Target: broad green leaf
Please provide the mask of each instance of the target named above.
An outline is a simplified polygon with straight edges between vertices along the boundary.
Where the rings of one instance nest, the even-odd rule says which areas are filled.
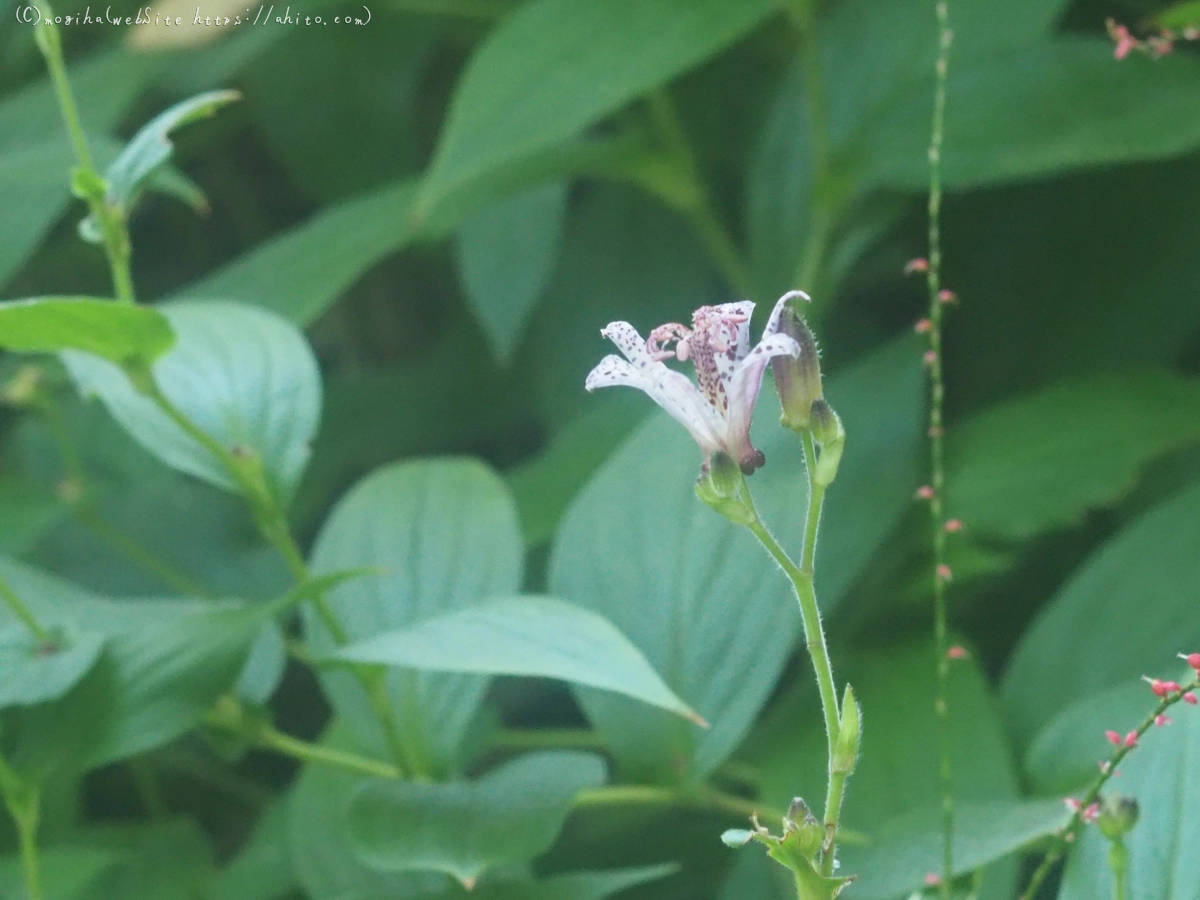
[[[1200,718],[1192,707],[1180,709],[1174,725],[1148,733],[1139,747],[1121,766],[1121,779],[1110,783],[1109,791],[1136,797],[1140,812],[1137,824],[1125,840],[1129,856],[1127,900],[1196,900],[1200,887],[1200,825],[1194,813],[1200,804],[1200,760],[1195,749],[1200,741]],[[1111,871],[1107,862],[1107,843],[1096,828],[1085,828],[1069,859],[1059,896],[1060,900],[1089,900],[1114,896]]]
[[[301,773],[287,800],[287,848],[291,867],[305,894],[315,900],[376,900],[434,895],[448,889],[451,878],[435,873],[386,873],[367,867],[359,858],[351,841],[347,811],[353,795],[371,780],[331,766],[307,766]],[[336,723],[322,743],[344,750],[362,750],[348,738],[348,729],[341,723]]]
[[[299,888],[287,850],[287,831],[288,811],[286,802],[279,802],[267,809],[258,820],[249,838],[238,854],[218,875],[208,895],[208,900],[280,900]]]
[[[1082,788],[1096,777],[1099,762],[1112,756],[1112,746],[1104,734],[1111,729],[1123,735],[1142,724],[1158,701],[1142,678],[1138,677],[1114,687],[1094,693],[1073,702],[1046,724],[1032,741],[1024,759],[1024,769],[1034,788],[1044,794],[1069,792]],[[1185,684],[1193,670],[1164,666],[1153,670],[1160,675]],[[1187,706],[1178,706],[1170,715],[1187,714]]]
[[[46,297],[0,303],[0,347],[13,351],[51,353],[67,350],[80,351],[96,355],[117,364],[130,363],[151,364],[173,346],[174,337],[169,319],[156,309],[94,298],[76,297]]]
[[[170,159],[173,149],[170,136],[177,128],[214,115],[223,106],[240,98],[239,92],[228,90],[206,92],[175,104],[157,116],[139,130],[105,172],[108,201],[127,210],[131,208],[147,179]]]
[[[599,399],[586,411],[559,430],[541,454],[506,473],[506,479],[515,497],[526,544],[531,547],[541,546],[552,537],[572,498],[629,433],[649,412],[641,397],[630,392]]]
[[[15,705],[31,705],[58,698],[64,694],[83,678],[96,662],[104,645],[104,638],[96,634],[83,634],[66,637],[46,648],[23,625],[6,627],[0,633],[0,708]]]
[[[701,454],[684,430],[663,415],[655,415],[635,432],[584,489],[567,512],[555,543],[550,570],[550,592],[603,614],[635,643],[671,689],[713,725],[706,731],[668,714],[589,690],[579,692],[586,712],[624,768],[662,778],[703,778],[739,744],[789,656],[800,622],[789,584],[757,543],[699,502],[693,491]],[[817,564],[817,593],[827,611],[833,608],[910,504],[920,435],[921,395],[918,355],[913,341],[904,338],[828,380],[826,393],[846,424],[848,439],[841,470],[830,493]],[[798,553],[807,482],[795,436],[778,427],[778,407],[769,383],[760,396],[754,438],[769,462],[750,482],[764,520],[788,547]]]
[[[186,288],[181,297],[243,297],[302,326],[312,321],[357,280],[360,273],[410,242],[417,233],[409,218],[416,190],[412,182],[404,181],[323,210],[313,218],[251,250],[247,254]]]
[[[600,119],[701,62],[744,35],[775,11],[769,0],[604,0],[583,4],[568,0],[536,0],[516,11],[492,31],[470,61],[459,82],[423,192],[422,205],[430,206],[446,193],[500,168],[566,141]]]
[[[281,317],[251,306],[227,302],[178,302],[159,307],[176,333],[176,345],[152,367],[156,383],[169,400],[196,425],[226,449],[243,448],[253,452],[261,462],[269,484],[278,498],[286,502],[303,472],[320,415],[321,387],[317,362],[302,333]],[[81,394],[97,394],[116,420],[145,448],[171,467],[236,493],[239,487],[222,463],[173,421],[148,398],[136,391],[124,373],[109,363],[92,356],[69,352],[63,357]]]
[[[1200,145],[1200,102],[1194,88],[1200,76],[1200,63],[1184,54],[1153,61],[1140,55],[1115,66],[1110,42],[1105,39],[1057,38],[974,58],[957,53],[955,73],[948,86],[946,147],[944,175],[947,184],[959,188],[1015,181],[1082,167],[1176,156]],[[926,157],[928,104],[933,85],[932,77],[889,107],[860,143],[852,163],[870,184],[913,189],[924,187],[928,177]]]
[[[360,856],[370,866],[387,871],[436,871],[448,873],[469,886],[492,867],[532,861],[552,845],[563,825],[578,791],[604,783],[605,765],[598,756],[572,751],[543,751],[520,756],[473,780],[438,783],[376,780],[368,783],[354,796],[349,811],[351,838]]]
[[[1007,715],[1019,746],[1027,746],[1037,730],[1075,699],[1173,665],[1176,652],[1200,644],[1200,619],[1196,615],[1195,597],[1200,591],[1200,569],[1196,565],[1196,549],[1200,544],[1200,484],[1194,484],[1144,514],[1099,548],[1073,575],[1025,633],[1013,654],[1004,678],[1002,696]]]
[[[503,360],[510,358],[553,271],[561,238],[567,203],[568,183],[549,182],[477,213],[463,224],[458,239],[458,266],[470,305],[484,327],[496,356]]]
[[[552,598],[526,596],[494,600],[448,615],[422,621],[407,629],[387,632],[338,650],[333,657],[342,660],[436,671],[549,677],[620,693],[695,720],[696,714],[672,693],[642,655],[612,624],[598,614]]]
[[[84,759],[91,767],[114,761],[166,743],[195,726],[218,696],[232,688],[264,618],[260,609],[232,605],[159,600],[113,600],[90,594],[70,584],[11,562],[0,564],[0,573],[45,627],[96,634],[106,641],[101,665],[79,685],[87,690],[105,725],[91,734]],[[0,616],[0,624],[12,628],[13,618],[6,610]]]
[[[117,854],[120,862],[108,868],[81,896],[80,900],[193,900],[206,896],[214,875],[213,851],[208,838],[198,825],[183,819],[170,819],[147,824],[101,827],[83,832],[90,844],[108,849]]]
[[[388,573],[355,579],[331,590],[327,600],[352,642],[388,631],[413,626],[423,620],[477,605],[489,596],[512,594],[519,590],[524,551],[512,500],[500,479],[478,462],[462,459],[413,461],[383,468],[363,479],[339,501],[318,536],[312,553],[315,573],[370,566]],[[388,676],[389,692],[402,726],[404,741],[411,756],[434,770],[452,768],[457,751],[483,697],[488,680],[480,676],[394,670]],[[359,738],[371,744],[378,733],[375,718],[358,683],[346,671],[324,673],[322,681],[339,714]],[[303,608],[306,636],[320,655],[334,650],[334,643],[310,604]]]
[[[90,885],[101,877],[104,872],[116,863],[117,855],[108,850],[92,847],[54,847],[39,849],[38,857],[41,871],[44,900],[83,900],[88,897]],[[0,896],[21,900],[26,897],[22,863],[18,857],[0,858]]]
[[[890,900],[920,889],[927,873],[940,871],[942,855],[941,810],[935,803],[931,806],[887,822],[879,829],[869,846],[845,846],[841,852],[842,872],[859,875],[853,887],[854,895],[864,900]],[[1059,799],[1040,801],[1011,800],[988,803],[957,803],[955,808],[954,855],[956,874],[966,873],[1004,858],[1061,828],[1070,814]],[[1009,872],[1007,891],[999,896],[1011,896],[1013,880]]]
[[[268,622],[259,632],[250,649],[249,654],[239,675],[234,689],[239,698],[257,705],[265,705],[274,693],[283,677],[287,662],[287,656],[282,630],[273,622]]]
[[[1142,467],[1156,456],[1200,441],[1200,382],[1161,372],[1071,380],[990,408],[953,429],[948,438],[950,468],[946,490],[948,508],[969,523],[972,531],[1016,540],[1027,539],[1043,531],[1076,523],[1089,510],[1113,503],[1131,490]]]
[[[1155,15],[1155,21],[1161,28],[1174,29],[1183,29],[1200,25],[1200,3],[1195,0],[1185,0],[1185,2],[1178,3]]]

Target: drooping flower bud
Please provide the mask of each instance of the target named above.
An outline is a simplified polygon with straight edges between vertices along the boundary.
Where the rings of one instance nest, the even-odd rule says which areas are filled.
[[[823,398],[812,402],[810,413],[810,422],[813,435],[820,447],[820,452],[814,471],[814,482],[827,487],[836,477],[845,442],[845,433],[840,419],[829,404]]]
[[[781,423],[784,427],[797,431],[808,430],[813,403],[823,397],[822,382],[817,344],[811,331],[790,300],[783,306],[777,325],[778,332],[792,338],[800,346],[800,353],[796,358],[774,357],[771,362],[775,385],[780,397],[782,410]]]
[[[837,774],[848,775],[853,772],[858,758],[861,727],[860,723],[861,715],[852,687],[847,683],[843,698],[841,720],[831,764],[832,771]]]
[[[812,813],[805,801],[799,796],[792,800],[784,820],[784,840],[788,839],[790,835],[795,835],[796,844],[802,855],[810,861],[816,861],[818,852],[825,837],[825,830],[821,823]]]
[[[1139,816],[1139,806],[1136,798],[1115,794],[1104,799],[1099,808],[1096,818],[1096,824],[1105,837],[1112,841],[1129,833],[1136,824]]]
[[[728,454],[716,451],[705,465],[696,484],[696,495],[706,504],[734,523],[740,525],[750,525],[758,519],[745,491],[745,478],[740,468]]]

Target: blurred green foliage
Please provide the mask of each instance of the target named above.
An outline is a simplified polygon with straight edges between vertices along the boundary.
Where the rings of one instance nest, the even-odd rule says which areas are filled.
[[[851,680],[863,706],[863,761],[849,784],[842,873],[863,875],[845,897],[903,898],[939,865],[926,510],[912,501],[926,468],[919,284],[903,280],[904,262],[924,253],[924,197],[936,30],[928,0],[384,0],[365,25],[331,23],[364,7],[311,0],[289,9],[325,25],[240,24],[190,46],[165,45],[167,30],[74,24],[61,29],[83,125],[102,170],[148,120],[195,93],[236,88],[244,99],[172,133],[172,167],[149,182],[146,156],[126,190],[140,309],[62,299],[112,295],[102,253],[76,230],[85,209],[70,196],[72,152],[22,5],[0,1],[0,296],[54,301],[0,306],[0,572],[58,649],[0,611],[0,750],[19,779],[40,786],[44,900],[451,900],[775,900],[790,895],[755,846],[734,854],[717,837],[756,808],[775,819],[793,795],[820,792],[824,737],[792,597],[761,550],[694,499],[697,448],[641,395],[587,396],[582,380],[606,349],[598,328],[621,318],[645,331],[705,304],[748,295],[763,308],[789,287],[810,291],[830,397],[847,427],[847,450],[825,514],[816,577],[839,678]],[[1200,60],[1186,41],[1165,57],[1114,60],[1106,16],[1149,34],[1165,6],[1145,0],[950,0],[954,33],[944,162],[946,282],[962,300],[947,314],[948,512],[966,524],[950,541],[952,627],[970,658],[955,665],[950,708],[960,867],[984,872],[981,897],[1012,900],[1022,879],[1021,855],[1065,821],[1060,794],[1082,788],[1108,750],[1104,729],[1132,729],[1153,704],[1141,674],[1181,677],[1175,651],[1199,649],[1200,444]],[[1142,802],[1129,844],[1134,900],[1198,900],[1196,714],[1181,705],[1176,726],[1147,734],[1119,786]],[[507,667],[576,681],[493,676],[515,652],[566,638],[532,628],[507,643],[454,614],[521,593],[549,595],[602,615],[571,635],[613,649],[591,659]],[[750,480],[773,531],[795,547],[805,502],[801,455],[766,389],[754,432],[770,463]],[[378,671],[323,659],[340,643],[408,632],[440,637],[439,660]],[[1108,897],[1104,842],[1090,830],[1044,897]],[[229,453],[218,459],[131,386],[119,366],[152,364],[163,395]],[[15,832],[0,825],[0,897],[24,896]],[[287,593],[308,564],[324,575],[340,637],[310,593]],[[362,759],[417,779],[374,778],[336,765]],[[284,505],[299,551],[267,541]],[[143,140],[159,160],[167,125]],[[1192,3],[1160,20],[1183,28]]]

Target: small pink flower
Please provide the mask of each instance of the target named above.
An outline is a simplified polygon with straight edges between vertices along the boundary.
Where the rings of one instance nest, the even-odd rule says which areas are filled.
[[[938,301],[943,304],[949,304],[955,302],[957,299],[957,295],[952,291],[948,289],[941,289],[938,294]]]
[[[1064,804],[1069,811],[1076,812],[1080,810],[1081,806],[1080,801],[1073,797],[1068,797],[1064,799]]]
[[[929,872],[924,877],[924,885],[931,887],[935,887],[941,885],[941,878],[937,873]]]
[[[1105,22],[1109,36],[1114,42],[1114,57],[1119,61],[1125,59],[1131,51],[1141,48],[1138,40],[1133,37],[1126,26],[1118,24],[1110,18]]]
[[[1081,817],[1084,822],[1091,823],[1095,821],[1099,813],[1099,803],[1094,802],[1082,811]]]
[[[1173,722],[1167,715],[1160,714],[1155,717],[1154,723],[1158,727],[1162,727]]]
[[[1181,690],[1181,686],[1176,681],[1167,681],[1162,683],[1166,693],[1176,693]]]
[[[1137,744],[1138,736],[1136,730],[1130,732],[1124,737],[1123,744],[1125,748],[1134,748]]]
[[[907,275],[915,273],[923,273],[928,271],[929,267],[928,259],[923,258],[914,258],[907,263],[904,268],[904,273]]]
[[[934,496],[934,491],[932,487],[928,485],[923,485],[916,492],[916,498],[923,500],[931,500]]]
[[[923,357],[924,364],[927,366],[932,366],[937,360],[937,353],[933,350],[927,350]]]
[[[924,334],[930,332],[932,328],[932,321],[927,318],[922,318],[915,323],[914,328],[915,332],[919,334]]]
[[[962,531],[964,526],[961,520],[956,518],[948,519],[944,524],[944,530],[949,533],[957,533]]]
[[[1187,664],[1200,674],[1200,653],[1184,654],[1180,653],[1179,657],[1185,660]]]
[[[1107,730],[1105,733],[1107,740],[1115,746],[1120,747],[1123,739],[1120,734],[1114,730]]]
[[[1149,682],[1152,692],[1160,698],[1165,696],[1168,692],[1167,683],[1157,679],[1151,679]]]
[[[941,564],[937,566],[936,573],[937,577],[943,581],[948,582],[952,579],[952,571],[949,565],[945,564]]]
[[[1197,705],[1198,702],[1196,694],[1190,691],[1182,695],[1182,699],[1186,702],[1192,705]]]
[[[967,650],[963,646],[954,645],[947,649],[947,658],[953,660],[960,660],[967,659],[969,655]]]

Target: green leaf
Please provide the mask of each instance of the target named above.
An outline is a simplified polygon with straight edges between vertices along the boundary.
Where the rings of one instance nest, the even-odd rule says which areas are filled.
[[[131,209],[147,179],[170,159],[173,151],[170,135],[177,128],[214,115],[218,109],[240,98],[240,92],[229,90],[207,92],[175,104],[157,116],[138,131],[106,171],[107,200],[127,211]]]
[[[469,890],[461,885],[437,894],[421,894],[419,900],[600,900],[634,887],[660,879],[674,872],[677,867],[671,864],[635,868],[590,872],[574,872],[552,876],[538,881],[520,880],[487,882]],[[387,900],[381,896],[376,900]]]
[[[360,859],[351,841],[347,812],[352,796],[370,780],[333,767],[316,765],[305,767],[288,798],[287,847],[292,868],[305,893],[314,900],[388,900],[437,894],[448,889],[452,880],[447,876],[433,872],[386,873],[367,867]],[[351,743],[344,724],[336,722],[322,743],[338,749],[360,751],[361,747]]]
[[[370,866],[396,872],[429,870],[449,873],[470,887],[482,873],[495,866],[528,862],[547,850],[557,837],[578,791],[604,783],[605,765],[597,755],[568,751],[548,751],[528,754],[508,761],[474,781],[431,783],[396,781],[371,781],[356,794],[349,809],[350,835],[362,859]]]
[[[788,583],[756,541],[699,503],[693,494],[701,454],[684,430],[660,413],[639,428],[583,490],[565,516],[553,549],[549,581],[552,593],[603,614],[637,645],[671,689],[714,726],[708,731],[625,699],[586,690],[579,692],[586,711],[621,764],[628,769],[662,778],[704,778],[737,746],[770,693],[799,631],[799,615]],[[827,612],[834,607],[911,503],[920,434],[921,389],[917,347],[906,337],[828,380],[826,393],[844,421],[849,439],[838,478],[830,493],[817,564],[817,592]],[[803,461],[793,434],[778,427],[778,403],[768,385],[760,396],[754,437],[770,462],[750,482],[765,521],[788,546],[797,548],[805,505]]]
[[[582,4],[569,0],[535,0],[516,11],[491,32],[469,63],[457,87],[423,191],[423,203],[427,208],[448,192],[497,169],[565,141],[593,123],[718,52],[748,32],[775,10],[770,0],[606,0]]]
[[[969,523],[971,530],[1015,540],[1027,539],[1045,530],[1077,523],[1087,511],[1116,502],[1133,488],[1141,467],[1157,456],[1200,441],[1200,382],[1164,373],[1145,373],[1067,381],[987,409],[951,431],[949,438],[946,501],[949,509]]]
[[[485,597],[517,593],[521,579],[523,548],[513,502],[500,479],[478,462],[462,459],[407,462],[383,468],[363,479],[340,500],[317,537],[313,553],[313,570],[318,573],[372,566],[388,574],[362,577],[331,590],[327,600],[352,642],[416,624],[425,619],[478,605]],[[410,755],[432,769],[449,768],[482,699],[488,681],[478,676],[395,670],[388,675],[389,694],[404,725],[404,740]],[[346,671],[325,673],[321,679],[338,712],[359,738],[373,745],[378,740],[375,719],[357,682]],[[305,633],[317,654],[332,652],[335,645],[311,605],[303,607]]]
[[[0,347],[13,351],[51,353],[67,350],[81,351],[96,355],[117,364],[130,363],[151,364],[173,346],[174,337],[169,319],[156,309],[94,298],[74,297],[47,297],[0,303]]]
[[[1104,733],[1110,729],[1124,735],[1144,721],[1157,701],[1144,680],[1139,677],[1114,687],[1085,696],[1071,703],[1041,729],[1031,743],[1024,759],[1025,771],[1036,790],[1043,794],[1066,793],[1082,788],[1097,776],[1097,762],[1111,758],[1112,748]],[[1181,668],[1177,671],[1166,665],[1153,669],[1155,673],[1182,683],[1190,679],[1193,670]],[[1186,707],[1177,707],[1175,711],[1186,714]]]
[[[503,360],[510,358],[524,331],[526,323],[548,282],[556,261],[567,205],[568,183],[559,181],[542,185],[475,214],[462,225],[458,243],[458,264],[468,301],[483,325],[496,356]]]
[[[104,827],[85,832],[91,844],[108,848],[119,855],[120,862],[110,868],[81,896],[80,900],[191,900],[205,896],[214,876],[213,851],[206,834],[195,824],[182,818],[141,825]]]
[[[1200,569],[1196,565],[1196,549],[1200,544],[1200,484],[1194,484],[1145,513],[1097,550],[1073,575],[1025,633],[1013,654],[1003,682],[1002,700],[1019,747],[1027,745],[1037,730],[1075,699],[1173,665],[1176,652],[1200,643],[1200,618],[1196,617],[1195,598],[1200,591]]]
[[[416,189],[411,181],[404,181],[324,209],[314,217],[254,248],[247,254],[184,289],[180,297],[242,297],[303,326],[314,320],[357,280],[360,273],[410,242],[418,232],[409,220]]]
[[[0,563],[0,574],[23,599],[45,627],[98,635],[105,640],[104,662],[77,686],[86,690],[91,713],[103,720],[103,727],[92,726],[83,760],[91,767],[118,760],[169,742],[197,724],[217,697],[231,689],[263,621],[262,610],[234,605],[157,600],[111,600],[84,591],[68,583],[11,562]],[[0,614],[0,623],[11,628],[12,616],[6,611]]]
[[[438,671],[549,677],[614,691],[695,720],[697,715],[664,684],[642,654],[607,620],[593,612],[551,598],[526,596],[494,600],[456,613],[422,621],[407,629],[387,632],[338,650],[333,656],[342,660]]]
[[[1200,102],[1194,88],[1200,76],[1200,62],[1182,55],[1156,60],[1140,57],[1115,66],[1109,40],[1060,37],[973,58],[956,51],[955,74],[948,84],[946,145],[955,149],[945,157],[944,178],[948,186],[963,188],[1028,179],[1070,169],[1137,160],[1170,158],[1200,145]],[[923,187],[928,179],[926,156],[927,128],[918,121],[927,118],[933,76],[894,104],[871,126],[853,162],[870,184],[914,189]]]
[[[42,876],[42,887],[45,900],[84,900],[90,893],[89,888],[104,872],[116,863],[118,857],[110,851],[92,847],[54,847],[39,849],[38,857]],[[22,863],[18,858],[0,858],[0,896],[8,898],[22,898],[26,897]]]
[[[926,873],[940,871],[942,856],[941,807],[928,807],[889,821],[880,828],[869,846],[846,846],[842,851],[842,871],[858,875],[853,891],[862,900],[890,900],[922,887]],[[999,860],[1048,835],[1065,825],[1070,814],[1059,799],[1042,801],[1011,800],[988,803],[955,803],[954,848],[955,874],[964,874]]]
[[[321,385],[316,359],[301,332],[285,320],[261,309],[232,302],[174,302],[160,307],[178,337],[174,348],[152,367],[156,383],[169,400],[207,434],[227,449],[246,448],[258,456],[272,490],[284,501],[290,496],[304,469],[320,415]],[[138,392],[120,369],[95,357],[70,352],[63,357],[81,394],[97,394],[116,420],[145,448],[171,467],[235,493],[240,488],[221,462],[165,415],[152,400]]]
[[[44,646],[23,626],[8,626],[0,632],[0,708],[15,705],[30,705],[59,698],[83,678],[96,662],[104,645],[104,638],[96,634],[81,634]]]
[[[1140,813],[1136,827],[1125,838],[1129,867],[1126,896],[1131,900],[1194,900],[1200,879],[1200,825],[1194,813],[1200,803],[1200,761],[1195,750],[1200,740],[1200,718],[1190,706],[1179,711],[1174,725],[1148,733],[1137,750],[1121,765],[1121,779],[1110,783],[1110,791],[1136,797]],[[1096,828],[1085,828],[1070,856],[1059,895],[1060,900],[1084,900],[1115,896],[1107,858],[1108,844]]]
[[[616,393],[597,401],[558,431],[542,453],[505,474],[516,501],[526,544],[531,547],[541,546],[552,537],[572,498],[631,431],[650,413],[640,396],[629,392],[622,394]]]
[[[294,892],[299,886],[291,866],[286,844],[287,804],[282,802],[273,805],[259,818],[250,837],[239,853],[221,872],[208,895],[208,900],[278,900]]]
[[[1185,0],[1185,2],[1178,3],[1159,13],[1155,17],[1156,24],[1162,28],[1177,30],[1200,25],[1200,3],[1195,0]]]

